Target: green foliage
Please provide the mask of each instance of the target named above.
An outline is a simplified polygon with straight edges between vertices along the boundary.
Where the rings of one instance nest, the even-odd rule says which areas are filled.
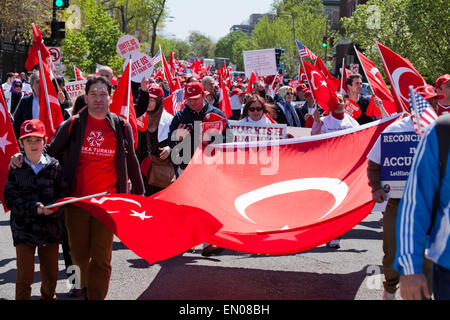
[[[85,0],[78,2],[86,5],[82,7],[84,10],[84,26],[78,31],[67,32],[62,45],[62,59],[67,68],[67,76],[72,77],[74,64],[86,73],[94,73],[97,64],[106,65],[116,70],[122,70],[123,64],[123,59],[116,53],[116,44],[121,35],[118,23],[113,19],[94,2]]]
[[[429,84],[434,82],[436,78],[450,70],[450,64],[448,27],[450,16],[448,1],[444,0],[429,1],[415,0],[369,0],[366,5],[359,5],[351,18],[343,18],[341,22],[346,31],[346,36],[352,39],[376,65],[381,67],[382,63],[374,42],[377,40],[402,56],[408,58]]]

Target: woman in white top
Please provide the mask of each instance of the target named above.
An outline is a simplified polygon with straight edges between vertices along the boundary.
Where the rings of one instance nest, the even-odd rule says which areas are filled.
[[[274,112],[271,106],[265,102],[263,98],[258,95],[254,95],[249,97],[243,108],[240,123],[246,123],[262,125],[277,123],[273,119]]]
[[[311,135],[315,135],[323,133],[333,132],[350,128],[359,126],[358,122],[350,116],[344,112],[345,106],[345,99],[343,95],[339,93],[336,93],[339,103],[339,104],[335,110],[329,110],[332,112],[325,116],[320,118],[320,113],[316,110],[314,114],[314,121],[311,132]]]

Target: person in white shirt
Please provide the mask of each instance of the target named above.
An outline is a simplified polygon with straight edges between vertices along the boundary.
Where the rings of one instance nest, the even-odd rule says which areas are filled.
[[[273,118],[274,112],[272,108],[265,101],[261,96],[257,95],[252,95],[254,96],[249,97],[243,108],[240,123],[246,123],[264,125],[274,123]]]
[[[10,91],[12,84],[13,79],[14,81],[14,73],[10,72],[8,72],[7,75],[7,80],[6,82],[2,84],[2,87],[3,91]]]
[[[311,132],[311,135],[317,135],[317,134],[333,132],[359,126],[358,122],[350,116],[344,112],[345,106],[345,99],[343,95],[338,93],[337,96],[339,103],[338,107],[334,110],[330,110],[331,112],[327,116],[321,117],[319,112],[317,109],[314,113],[314,121]]]

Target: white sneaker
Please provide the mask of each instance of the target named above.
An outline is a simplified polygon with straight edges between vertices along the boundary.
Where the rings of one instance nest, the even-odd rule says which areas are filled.
[[[396,300],[396,296],[395,293],[390,293],[385,290],[384,289],[382,300]]]
[[[328,247],[332,248],[336,248],[336,249],[340,248],[340,239],[334,239],[327,243]]]

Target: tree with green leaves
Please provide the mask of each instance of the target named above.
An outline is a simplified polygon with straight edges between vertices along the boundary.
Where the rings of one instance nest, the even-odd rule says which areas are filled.
[[[118,23],[113,19],[99,6],[95,2],[88,0],[83,0],[78,2],[83,13],[83,21],[81,29],[67,32],[66,37],[62,44],[62,62],[66,65],[67,69],[66,75],[73,76],[73,65],[75,65],[87,73],[94,73],[97,64],[106,65],[116,70],[122,70],[124,60],[117,54],[116,47],[117,42],[121,35]]]
[[[377,40],[404,57],[408,58],[428,83],[434,83],[435,79],[450,70],[450,39],[447,32],[450,18],[450,8],[447,1],[443,0],[430,1],[412,0],[370,0],[364,5],[358,5],[351,18],[342,18],[342,24],[346,32],[346,36],[353,40],[376,65],[381,66],[382,62],[374,42]]]

